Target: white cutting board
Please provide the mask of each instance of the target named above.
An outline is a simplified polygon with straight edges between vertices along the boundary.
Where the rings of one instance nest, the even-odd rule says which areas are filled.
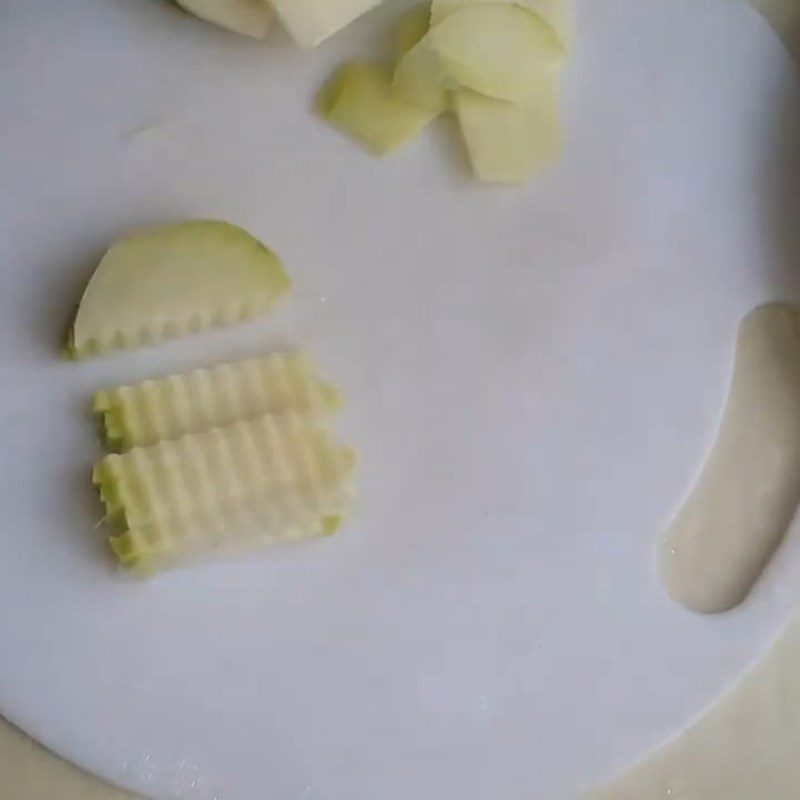
[[[715,430],[728,379],[735,324],[757,302],[800,297],[796,159],[800,151],[800,90],[788,58],[758,15],[732,0],[587,0],[580,4],[580,36],[565,88],[566,148],[561,162],[523,190],[486,189],[469,178],[451,125],[436,125],[392,160],[376,161],[314,119],[308,109],[316,87],[342,58],[374,53],[404,4],[383,8],[313,53],[296,52],[278,35],[270,48],[216,31],[155,0],[5,0],[0,6],[0,499],[0,711],[58,752],[120,784],[156,797],[192,800],[565,799],[651,748],[696,716],[764,649],[800,596],[800,543],[793,534],[743,608],[721,618],[694,617],[668,602],[653,570],[656,539],[695,476]],[[106,557],[87,471],[97,451],[86,401],[94,388],[242,355],[283,343],[308,347],[348,399],[342,427],[362,452],[360,513],[338,538],[225,563],[209,564],[137,584],[117,574]],[[297,285],[293,297],[273,319],[103,361],[69,365],[56,359],[57,343],[95,261],[111,240],[132,226],[197,216],[227,218],[254,231],[282,255]]]

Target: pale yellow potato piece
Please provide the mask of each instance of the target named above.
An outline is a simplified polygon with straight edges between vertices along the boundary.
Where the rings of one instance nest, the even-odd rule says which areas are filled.
[[[274,17],[272,9],[267,0],[174,0],[177,4],[186,11],[218,26],[247,37],[258,39],[263,39],[271,27]]]
[[[0,718],[0,774],[2,778],[2,795],[5,800],[102,800],[143,800],[131,793],[111,786],[61,759]]]
[[[538,16],[515,5],[505,4],[484,4],[465,7],[453,12],[437,25],[401,59],[395,72],[394,87],[408,101],[432,110],[441,110],[446,104],[448,91],[466,87],[492,98],[522,103],[537,96],[538,77],[543,70],[557,70],[564,61],[565,50],[552,28]]]
[[[317,110],[321,116],[342,132],[357,140],[368,150],[377,155],[386,155],[412,139],[435,117],[437,112],[432,112],[407,102],[397,96],[392,89],[389,70],[379,65],[366,62],[351,62],[341,67],[318,97]]]
[[[319,379],[311,359],[305,353],[279,353],[256,358],[224,363],[208,368],[100,391],[94,395],[93,409],[100,422],[104,441],[109,449],[122,451],[230,424],[238,420],[254,419],[262,415],[300,411],[325,424],[341,406],[341,399],[337,391]]]
[[[402,17],[395,30],[394,40],[395,62],[399,61],[402,57],[422,40],[429,30],[431,22],[431,6],[428,2],[414,8]]]
[[[365,13],[380,4],[381,0],[272,0],[272,4],[281,22],[297,45],[303,48],[313,48],[330,36],[346,26]]]
[[[574,0],[433,0],[430,15],[430,26],[434,27],[456,11],[466,6],[482,4],[494,4],[515,5],[527,10],[539,16],[552,27],[567,51],[573,48],[575,33],[575,13]]]
[[[440,114],[448,108],[448,91],[456,86],[455,81],[448,74],[442,61],[431,44],[428,34],[400,58],[395,69],[392,85],[393,91],[405,101],[427,110],[433,114]]]
[[[123,564],[148,569],[213,550],[238,548],[259,543],[320,536],[334,532],[351,505],[354,495],[355,452],[341,445],[327,426],[308,413],[289,412],[267,415],[133,449],[123,454],[109,454],[96,463],[92,477],[106,509],[106,518],[112,530],[110,545]]]
[[[800,2],[796,0],[754,0],[755,7],[763,14],[783,40],[793,57],[800,63]]]
[[[69,357],[82,358],[117,349],[149,344],[250,318],[270,310],[279,298],[289,291],[291,284],[277,256],[245,230],[226,222],[213,220],[196,220],[138,230],[117,241],[105,254],[88,284],[79,306],[66,348]]]
[[[561,147],[558,76],[554,73],[542,72],[538,80],[540,93],[535,99],[521,105],[491,98],[463,89],[454,94],[454,106],[472,167],[477,177],[486,182],[515,184],[523,182],[539,169],[556,159]]]

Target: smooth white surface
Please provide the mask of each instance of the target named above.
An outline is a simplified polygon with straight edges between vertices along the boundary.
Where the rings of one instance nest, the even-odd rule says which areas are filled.
[[[424,798],[552,800],[615,770],[672,734],[732,683],[775,634],[798,597],[800,561],[792,534],[743,609],[714,621],[686,614],[669,601],[654,575],[655,539],[689,487],[714,435],[729,376],[732,335],[739,317],[759,301],[800,296],[794,220],[784,225],[793,150],[785,109],[799,107],[796,76],[764,22],[730,0],[596,0],[581,5],[578,43],[566,86],[567,147],[563,162],[522,192],[476,186],[453,158],[448,126],[434,129],[392,161],[375,161],[309,115],[310,97],[335,63],[371,45],[401,10],[386,7],[311,54],[298,53],[277,36],[272,49],[227,35],[148,0],[85,0],[82,4],[11,0],[0,11],[0,239],[3,244],[0,331],[3,532],[0,551],[0,709],[58,751],[136,790],[193,800]],[[122,581],[103,561],[88,473],[94,445],[91,423],[81,415],[93,388],[255,351],[266,338],[307,345],[347,393],[346,432],[362,446],[362,510],[357,522],[328,542],[166,576],[146,585]],[[251,229],[281,253],[296,283],[294,299],[274,321],[80,366],[57,362],[54,349],[91,268],[108,243],[129,227],[191,216],[222,216]]]
[[[660,800],[673,797],[683,800],[754,800],[759,797],[774,800],[795,800],[800,779],[800,684],[797,677],[800,666],[800,617],[795,617],[776,644],[735,689],[725,695],[716,707],[680,736],[646,760],[601,789],[586,796],[585,800]]]

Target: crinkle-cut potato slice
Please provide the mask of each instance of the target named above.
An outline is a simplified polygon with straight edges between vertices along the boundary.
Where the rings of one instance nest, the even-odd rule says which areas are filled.
[[[111,547],[126,566],[154,567],[220,548],[234,548],[272,541],[318,536],[333,533],[353,502],[355,453],[337,442],[332,432],[306,414],[291,412],[244,421],[117,454],[107,455],[96,464],[92,478],[106,509],[106,519],[112,531]]]
[[[256,548],[335,535],[352,511],[355,500],[355,487],[349,476],[336,487],[312,492],[289,486],[290,495],[287,500],[286,490],[269,489],[261,493],[228,504],[213,515],[199,513],[193,516],[157,520],[134,527],[119,526],[117,531],[109,536],[109,546],[121,566],[145,575],[209,556],[251,551]]]
[[[306,353],[278,353],[262,357],[221,364],[182,375],[175,375],[97,392],[94,397],[93,410],[100,419],[103,439],[108,449],[118,451],[153,444],[163,439],[175,439],[185,434],[227,425],[241,419],[251,419],[267,413],[273,414],[291,410],[301,411],[327,421],[341,405],[341,398],[335,389],[318,378],[312,361]]]
[[[243,507],[228,521],[225,538],[211,545],[203,544],[208,532],[206,528],[168,521],[141,528],[127,530],[109,538],[109,546],[121,566],[139,575],[146,576],[206,556],[231,554],[271,545],[284,544],[334,535],[342,525],[352,506],[352,495],[344,490],[338,494],[333,494],[323,503],[317,503],[317,509],[323,516],[313,516],[310,508],[308,513],[289,518],[284,512],[276,513],[264,504],[248,509]],[[181,546],[175,546],[174,538],[183,535]],[[247,520],[241,521],[246,514]]]
[[[433,110],[440,109],[446,104],[446,95],[449,90],[467,88],[493,98],[524,104],[536,93],[536,79],[543,70],[557,70],[564,62],[565,50],[552,28],[537,15],[518,6],[509,4],[483,4],[467,6],[455,11],[430,30],[428,34],[400,60],[395,73],[394,87],[405,100]]]
[[[281,414],[267,414],[252,420],[241,420],[226,426],[189,434],[175,440],[164,440],[147,447],[137,447],[125,453],[105,455],[97,464],[94,472],[96,484],[112,491],[103,497],[110,514],[123,508],[128,525],[134,527],[159,519],[171,518],[194,514],[202,507],[211,512],[221,503],[263,491],[270,487],[288,486],[296,483],[317,484],[339,478],[341,471],[339,461],[333,457],[337,450],[333,432],[317,418],[303,412],[288,412]]]
[[[394,31],[394,50],[395,62],[399,61],[404,55],[420,42],[430,29],[431,21],[431,3],[424,3],[413,8],[402,16]]]
[[[379,156],[389,154],[416,136],[438,114],[402,100],[392,90],[390,70],[373,63],[354,61],[343,65],[318,95],[317,108],[319,115],[342,132],[360,142],[366,149]]]
[[[272,26],[274,15],[268,0],[175,0],[176,4],[186,11],[206,21],[233,32],[255,39],[263,39]]]
[[[280,20],[297,45],[303,48],[313,48],[329,37],[355,20],[362,15],[380,4],[381,0],[272,0],[273,7]]]
[[[434,27],[456,11],[466,6],[482,4],[492,4],[515,5],[527,10],[541,17],[547,24],[551,26],[567,52],[573,49],[575,34],[575,11],[574,0],[433,0],[430,13],[430,26]]]
[[[270,310],[281,296],[288,292],[291,284],[276,255],[243,229],[222,221],[190,221],[137,231],[116,242],[106,253],[89,282],[79,306],[67,345],[67,354],[75,358],[83,358],[112,350],[148,344],[249,318]]]
[[[479,179],[486,182],[510,184],[522,183],[538,170],[556,158],[561,148],[558,74],[544,71],[539,77],[540,93],[535,100],[530,99],[523,105],[495,99],[464,89],[455,93],[454,106],[472,168]]]

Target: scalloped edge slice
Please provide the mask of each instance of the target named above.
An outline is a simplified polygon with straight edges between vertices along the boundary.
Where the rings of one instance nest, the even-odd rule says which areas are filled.
[[[188,433],[195,433],[268,414],[278,414],[293,410],[328,422],[343,403],[337,390],[318,378],[313,362],[306,353],[277,353],[261,357],[223,363],[211,367],[96,392],[93,399],[93,412],[99,419],[102,440],[107,449],[118,451],[154,444],[161,440],[176,439]]]
[[[109,547],[121,567],[143,578],[188,562],[200,560],[204,557],[233,554],[238,551],[246,551],[261,547],[334,536],[346,521],[347,511],[338,513],[321,511],[321,516],[301,522],[297,520],[280,528],[275,528],[268,533],[255,534],[251,531],[240,530],[237,537],[206,551],[196,546],[189,546],[182,551],[171,548],[168,543],[170,538],[153,539],[153,529],[131,529],[109,536]],[[341,500],[332,500],[332,505],[352,505],[352,500],[343,491]]]
[[[115,350],[133,348],[248,319],[271,310],[279,298],[289,291],[291,283],[277,256],[243,229],[223,221],[197,220],[139,230],[117,241],[105,254],[86,288],[65,346],[68,357],[79,359]]]
[[[99,488],[108,515],[123,511],[129,525],[136,527],[166,519],[212,517],[223,507],[248,497],[264,497],[270,491],[286,494],[285,501],[290,502],[290,486],[305,492],[317,491],[338,484],[343,474],[354,466],[351,458],[345,455],[325,421],[303,412],[292,411],[280,414],[266,414],[251,420],[244,420],[143,447],[137,447],[123,454],[114,453],[103,456],[94,466],[92,482]]]

